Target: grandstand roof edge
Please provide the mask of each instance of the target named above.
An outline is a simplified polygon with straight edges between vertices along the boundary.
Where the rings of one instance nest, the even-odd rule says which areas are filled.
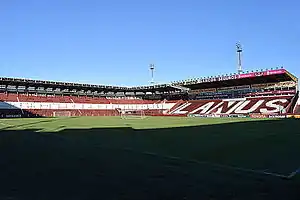
[[[250,72],[238,74],[239,73],[233,73],[222,75],[214,76],[210,76],[202,78],[198,78],[190,79],[179,81],[172,82],[173,85],[184,85],[197,84],[213,82],[217,82],[226,80],[230,80],[237,79],[235,80],[249,78],[254,78],[262,76],[277,75],[287,74],[293,81],[298,82],[298,78],[288,71],[287,69],[283,68],[275,68],[277,69],[273,69],[267,70],[269,69],[259,71],[259,70],[254,71],[253,69],[251,72]]]
[[[280,69],[260,71],[258,70],[247,73],[237,74],[237,73],[215,76],[211,76],[204,78],[200,78],[180,81],[168,83],[164,83],[146,86],[130,86],[132,87],[124,86],[103,85],[99,84],[90,84],[70,82],[56,81],[51,81],[32,79],[18,78],[4,77],[0,77],[0,81],[17,82],[29,83],[36,84],[41,84],[63,86],[72,86],[96,88],[119,89],[124,89],[129,91],[141,89],[153,89],[158,88],[169,87],[173,85],[180,85],[184,83],[185,82],[191,81],[195,81],[198,83],[196,84],[201,83],[219,81],[230,79],[252,78],[251,77],[250,75],[253,75],[253,77],[259,76],[263,76],[264,73],[268,75],[286,74],[293,80],[297,82],[298,82],[298,78],[291,73],[286,69],[282,68]]]
[[[117,89],[122,89],[130,91],[135,90],[152,89],[168,87],[171,85],[167,83],[157,84],[146,86],[134,86],[130,87],[126,86],[116,86],[108,85],[92,84],[78,83],[72,82],[52,81],[43,80],[33,79],[18,78],[6,77],[0,77],[0,81],[5,82],[15,83],[34,84],[50,85],[57,86],[64,86],[69,87],[67,86],[74,87],[83,87],[98,88]]]

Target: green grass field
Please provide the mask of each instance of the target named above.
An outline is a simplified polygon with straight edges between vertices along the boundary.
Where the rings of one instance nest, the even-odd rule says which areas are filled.
[[[300,166],[300,121],[295,119],[271,120],[237,119],[184,118],[172,117],[148,117],[144,119],[121,119],[117,117],[79,117],[75,118],[4,119],[0,121],[0,177],[1,181],[0,194],[0,199],[40,200],[61,199],[67,200],[92,199],[98,200],[123,199],[137,200],[148,199],[154,200],[215,199],[299,199],[300,193],[300,177],[295,172]]]

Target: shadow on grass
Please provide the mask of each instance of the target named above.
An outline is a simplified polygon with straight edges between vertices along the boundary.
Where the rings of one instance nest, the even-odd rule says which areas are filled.
[[[191,159],[241,167],[257,169],[286,174],[291,172],[300,166],[300,161],[298,157],[300,153],[300,122],[291,118],[286,120],[262,121],[253,121],[189,127],[137,130],[130,128],[67,129],[57,132],[41,132],[37,129],[29,129],[20,131],[4,130],[0,131],[0,177],[1,181],[0,192],[0,199],[70,199],[74,200],[81,199],[156,199],[267,199],[297,199],[300,194],[300,181],[298,177],[290,180],[286,180],[275,177],[218,169],[205,165],[199,165],[183,161]],[[181,160],[164,159],[162,155],[167,155],[181,158]]]

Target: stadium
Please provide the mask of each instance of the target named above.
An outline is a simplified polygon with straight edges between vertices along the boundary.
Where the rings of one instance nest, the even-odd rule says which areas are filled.
[[[0,106],[2,118],[17,117],[51,117],[92,116],[141,116],[186,116],[209,117],[247,117],[258,118],[299,117],[300,111],[300,104],[298,88],[298,79],[285,69],[279,69],[275,69],[238,74],[234,74],[180,81],[166,84],[136,87],[124,87],[58,82],[9,78],[0,78],[1,102]]]
[[[1,149],[0,172],[1,180],[5,180],[0,189],[0,199],[87,199],[99,198],[104,199],[282,199],[288,195],[290,199],[298,199],[300,180],[298,174],[300,170],[299,153],[299,129],[300,103],[297,78],[284,67],[266,70],[222,75],[146,86],[130,87],[109,86],[11,78],[0,78],[0,125],[1,129],[0,140]]]
[[[13,1],[5,0],[0,3],[0,200],[300,200],[300,100],[299,91],[300,61],[300,24],[300,1],[223,1],[170,1],[154,0],[148,1],[126,0],[105,1],[89,0],[48,0]]]

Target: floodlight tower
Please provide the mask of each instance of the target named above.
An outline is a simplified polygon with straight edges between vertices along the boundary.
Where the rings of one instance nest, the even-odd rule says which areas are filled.
[[[155,65],[154,64],[150,64],[151,78],[151,82],[149,83],[154,84],[154,73]]]
[[[241,58],[242,54],[242,47],[240,43],[238,43],[240,42],[236,43],[236,50],[238,58],[238,74],[241,74],[243,72],[242,67],[242,56]]]

